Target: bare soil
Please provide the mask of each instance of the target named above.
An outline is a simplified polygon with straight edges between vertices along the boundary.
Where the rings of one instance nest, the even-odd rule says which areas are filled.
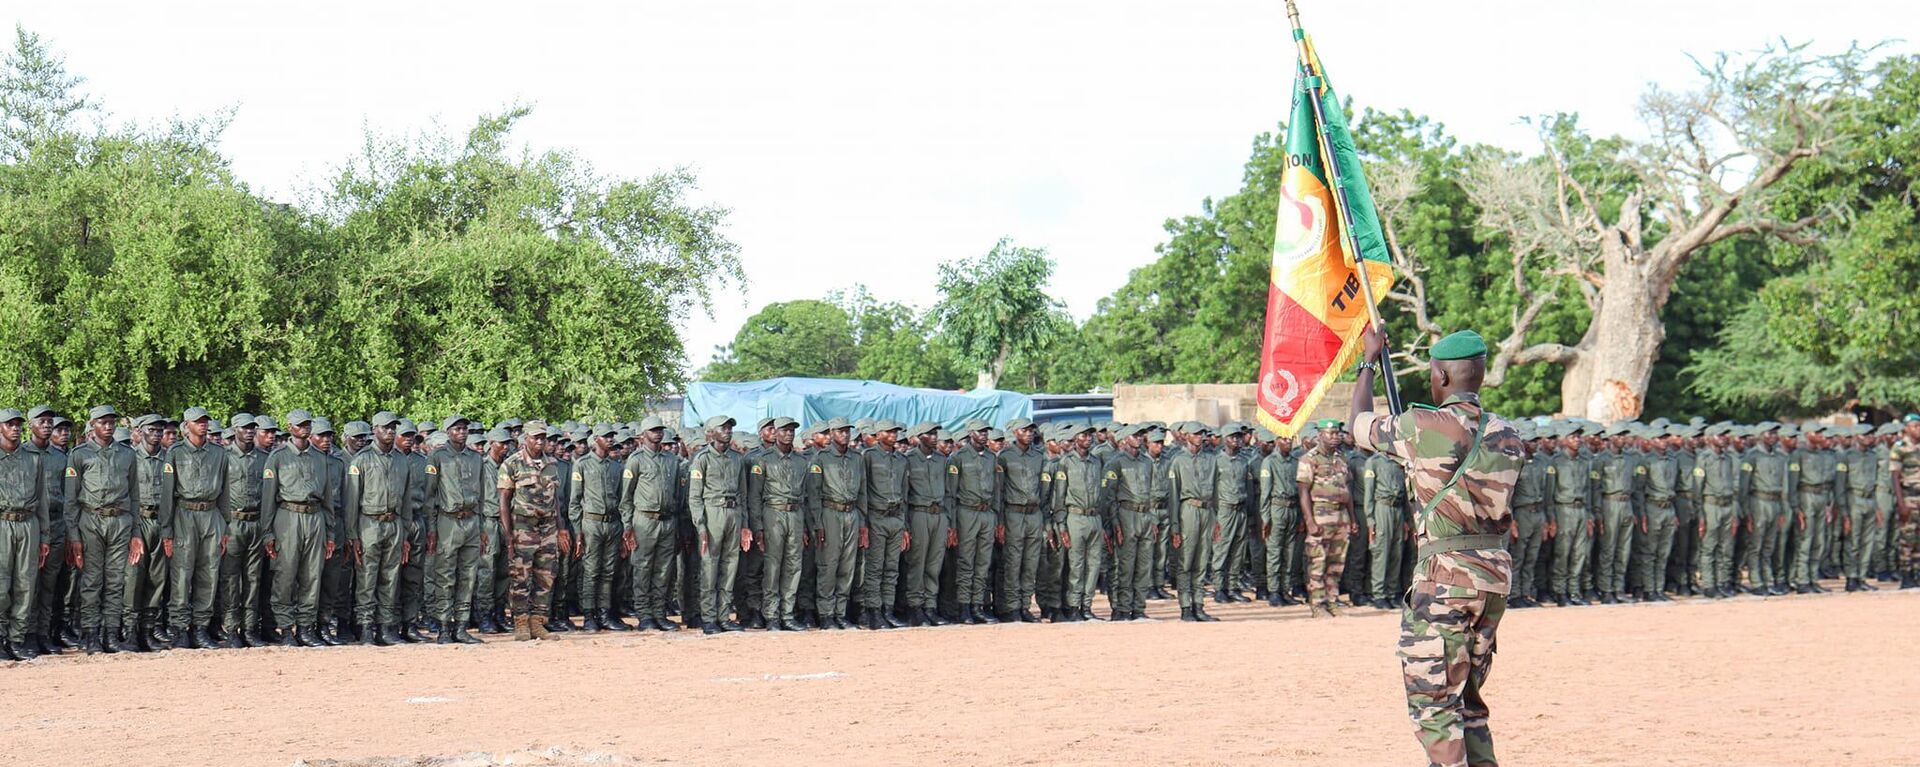
[[[1210,625],[1171,621],[1172,603],[1155,602],[1156,622],[986,626],[793,634],[567,634],[552,642],[515,643],[491,636],[487,646],[176,651],[144,655],[68,656],[0,666],[0,738],[10,765],[305,765],[337,767],[481,767],[486,765],[773,764],[1421,764],[1404,706],[1394,649],[1398,617],[1370,609],[1316,622],[1303,609],[1237,605],[1211,609],[1224,620]],[[1920,764],[1920,718],[1911,707],[1920,683],[1920,591],[1509,611],[1488,692],[1502,762],[1517,765],[1693,765]]]

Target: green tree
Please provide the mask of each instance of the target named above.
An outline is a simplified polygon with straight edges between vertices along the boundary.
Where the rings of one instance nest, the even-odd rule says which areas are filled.
[[[977,389],[995,388],[1015,355],[1038,353],[1061,328],[1072,325],[1061,304],[1044,291],[1055,265],[1042,249],[1020,247],[1003,238],[982,258],[957,260],[941,264],[938,287],[943,297],[933,310],[944,338],[951,344],[958,358],[978,372]]]
[[[856,374],[858,378],[883,381],[905,386],[942,389],[958,389],[964,385],[964,374],[955,361],[952,349],[934,332],[934,322],[927,313],[898,302],[882,302],[875,299],[862,284],[830,294],[827,300],[842,308],[852,319],[858,363]]]
[[[845,378],[855,375],[859,363],[851,319],[843,309],[827,301],[809,299],[770,304],[746,320],[730,345],[717,348],[715,358],[702,377],[712,381],[743,381],[790,376],[829,378]]]

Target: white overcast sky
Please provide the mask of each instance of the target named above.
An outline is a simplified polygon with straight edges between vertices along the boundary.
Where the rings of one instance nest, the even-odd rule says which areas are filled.
[[[1051,289],[1079,319],[1153,256],[1166,218],[1198,211],[1202,198],[1235,192],[1253,134],[1273,128],[1286,111],[1294,57],[1280,0],[858,2],[833,0],[629,2],[120,2],[6,0],[12,19],[45,37],[116,119],[148,121],[236,109],[222,146],[240,177],[268,196],[289,201],[361,147],[367,129],[386,135],[465,130],[476,116],[522,101],[536,108],[516,136],[532,148],[572,148],[606,174],[641,175],[683,164],[697,170],[703,198],[732,208],[728,227],[751,283],[722,295],[711,319],[696,314],[684,332],[695,369],[758,307],[865,282],[879,298],[930,305],[938,262],[983,253],[1001,236],[1048,249],[1060,265]],[[1634,104],[1649,82],[1684,88],[1693,73],[1687,54],[1753,49],[1784,36],[1828,50],[1920,30],[1920,10],[1910,3],[1773,1],[1443,2],[1400,0],[1301,0],[1302,13],[1336,87],[1360,106],[1410,109],[1442,121],[1460,139],[1529,150],[1534,139],[1519,117],[1573,110],[1595,131],[1638,135]]]

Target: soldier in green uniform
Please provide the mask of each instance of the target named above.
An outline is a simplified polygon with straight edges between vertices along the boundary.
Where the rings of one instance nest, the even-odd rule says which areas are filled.
[[[1838,481],[1844,477],[1837,468],[1841,463],[1839,455],[1833,451],[1824,434],[1816,429],[1805,432],[1805,447],[1792,453],[1791,463],[1798,470],[1797,500],[1790,526],[1792,537],[1788,580],[1792,591],[1803,594],[1826,592],[1817,582],[1825,555],[1828,527],[1837,523],[1836,498],[1845,492],[1845,486]]]
[[[1214,542],[1207,580],[1216,586],[1212,597],[1216,603],[1251,601],[1241,592],[1239,580],[1245,562],[1248,510],[1257,489],[1257,464],[1260,457],[1246,446],[1252,427],[1240,422],[1233,422],[1221,427],[1221,449],[1216,454],[1215,491],[1217,538]]]
[[[1510,593],[1509,606],[1521,608],[1538,606],[1539,585],[1536,580],[1548,516],[1545,509],[1552,496],[1551,476],[1547,470],[1552,457],[1551,446],[1553,442],[1550,432],[1525,421],[1515,425],[1518,432],[1527,442],[1525,460],[1515,485],[1512,503],[1515,524],[1509,546],[1513,561],[1513,587]]]
[[[1740,524],[1742,499],[1740,491],[1743,483],[1742,458],[1731,449],[1729,427],[1724,422],[1706,429],[1706,448],[1697,453],[1691,479],[1692,495],[1700,499],[1697,527],[1700,541],[1699,579],[1707,597],[1724,598],[1734,595],[1738,581],[1738,564],[1733,556],[1736,527]]]
[[[548,427],[543,421],[527,421],[521,428],[522,438],[519,451],[507,457],[501,465],[495,483],[499,499],[497,512],[504,537],[510,542],[508,602],[514,621],[513,631],[516,642],[548,638],[547,621],[556,569],[561,552],[572,548],[571,532],[558,488],[565,475],[562,467],[547,454]]]
[[[1668,452],[1674,457],[1676,478],[1675,513],[1675,532],[1665,577],[1668,587],[1673,593],[1684,596],[1695,596],[1699,594],[1698,582],[1695,575],[1697,568],[1699,498],[1692,493],[1690,480],[1696,461],[1700,426],[1690,424],[1670,427],[1671,443]]]
[[[314,420],[305,410],[295,410],[286,417],[290,437],[285,445],[271,453],[262,467],[260,487],[262,544],[268,558],[274,561],[271,601],[276,626],[282,633],[282,645],[311,647],[324,645],[315,632],[318,614],[319,582],[324,560],[335,554],[327,526],[338,498],[328,483],[328,457],[313,447],[309,437]]]
[[[1373,453],[1363,463],[1360,501],[1363,505],[1367,531],[1368,558],[1370,571],[1366,593],[1371,596],[1371,606],[1381,609],[1394,609],[1394,604],[1405,590],[1399,582],[1402,547],[1405,537],[1406,476],[1399,464],[1383,454]]]
[[[1069,436],[1069,446],[1056,463],[1048,490],[1052,504],[1051,515],[1056,524],[1065,526],[1059,543],[1067,562],[1067,579],[1063,602],[1064,614],[1056,613],[1055,622],[1070,622],[1095,619],[1091,609],[1094,587],[1099,571],[1099,557],[1106,543],[1104,515],[1107,496],[1107,483],[1101,460],[1090,452],[1093,430],[1090,425],[1079,424],[1069,431],[1063,431],[1063,436]]]
[[[1265,540],[1268,604],[1275,607],[1297,604],[1293,596],[1300,586],[1296,573],[1299,568],[1297,557],[1303,523],[1298,495],[1297,473],[1298,457],[1289,438],[1281,437],[1276,440],[1273,452],[1263,459],[1258,470],[1259,486],[1257,502],[1261,509],[1261,526]]]
[[[1578,426],[1564,436],[1560,451],[1548,465],[1549,481],[1553,490],[1554,517],[1548,524],[1545,535],[1553,541],[1553,561],[1550,587],[1555,601],[1561,606],[1587,604],[1579,589],[1580,572],[1584,569],[1589,549],[1581,544],[1584,530],[1591,528],[1588,507],[1594,472],[1582,450]]]
[[[397,450],[399,416],[382,411],[371,418],[373,443],[352,457],[342,493],[343,520],[347,528],[346,536],[356,567],[355,606],[362,644],[383,646],[404,643],[409,638],[400,632],[399,583],[401,562],[406,546],[405,531],[419,511],[414,507],[409,485],[412,480],[406,457]]]
[[[1388,453],[1402,462],[1412,483],[1413,531],[1418,548],[1407,608],[1403,610],[1399,645],[1409,712],[1430,764],[1448,767],[1496,764],[1487,706],[1482,696],[1512,580],[1511,558],[1504,546],[1511,524],[1511,495],[1524,459],[1521,440],[1508,421],[1485,411],[1478,401],[1488,347],[1479,335],[1469,330],[1443,337],[1432,346],[1428,390],[1439,407],[1386,417],[1372,412],[1372,387],[1383,340],[1369,330],[1364,341],[1368,363],[1359,373],[1353,400],[1355,443],[1364,450]]]
[[[1330,419],[1320,421],[1315,446],[1297,463],[1296,476],[1305,527],[1306,577],[1310,612],[1314,618],[1335,616],[1334,597],[1346,560],[1346,550],[1350,535],[1355,531],[1348,463],[1340,448],[1340,423]]]
[[[907,462],[909,522],[908,545],[904,575],[910,626],[946,625],[946,620],[939,615],[937,600],[941,573],[946,564],[947,541],[952,531],[953,504],[946,457],[938,451],[939,424],[925,421],[906,432],[912,448],[906,455]]]
[[[171,518],[170,534],[165,544],[172,588],[169,610],[175,649],[213,647],[213,641],[205,631],[213,617],[213,603],[219,575],[220,548],[226,535],[227,497],[227,461],[223,451],[208,438],[209,415],[204,408],[193,407],[186,410],[182,423],[183,436],[167,453],[159,495]]]
[[[1166,466],[1170,484],[1166,501],[1171,532],[1170,540],[1174,561],[1176,589],[1183,621],[1211,622],[1219,620],[1205,612],[1203,595],[1206,572],[1211,563],[1215,528],[1215,498],[1218,464],[1214,456],[1204,450],[1205,427],[1188,421],[1186,442]]]
[[[731,449],[733,418],[715,415],[703,424],[707,445],[693,456],[689,469],[689,500],[700,535],[701,567],[701,610],[704,634],[743,630],[743,626],[732,619],[734,586],[740,553],[751,547],[753,533],[746,523],[746,499],[750,472],[744,455]]]
[[[1596,582],[1603,604],[1619,604],[1620,594],[1626,590],[1626,578],[1631,556],[1632,529],[1636,526],[1636,510],[1640,505],[1641,481],[1644,471],[1635,456],[1626,450],[1629,428],[1624,424],[1617,424],[1606,431],[1605,448],[1593,459],[1592,468],[1598,475],[1599,512],[1595,524],[1599,541]]]
[[[231,511],[228,520],[228,539],[222,557],[218,603],[224,614],[223,625],[228,646],[234,648],[264,645],[265,639],[259,631],[261,614],[259,607],[265,558],[261,544],[260,507],[261,472],[269,452],[276,442],[277,422],[269,416],[249,416],[235,415],[236,439],[228,449],[228,492]]]
[[[120,638],[134,516],[139,506],[134,451],[112,439],[119,414],[111,406],[97,406],[89,412],[89,438],[72,452],[65,477],[65,496],[71,501],[67,513],[70,564],[80,570],[80,619],[86,652],[131,650]]]
[[[964,444],[958,445],[948,459],[949,481],[957,510],[956,543],[952,565],[955,576],[955,587],[960,623],[998,623],[987,603],[987,579],[991,569],[995,540],[1004,538],[1004,528],[1001,523],[1001,467],[987,445],[988,423],[975,418],[964,425]]]
[[[442,421],[447,442],[427,456],[427,507],[421,510],[429,514],[429,564],[432,602],[427,608],[441,624],[436,643],[476,644],[482,642],[466,630],[480,574],[486,534],[484,500],[491,483],[483,457],[467,449],[470,421],[457,413]]]
[[[353,623],[352,602],[353,565],[347,540],[344,513],[344,496],[348,454],[340,448],[330,422],[316,424],[311,436],[314,446],[327,457],[328,482],[337,501],[331,507],[327,526],[330,544],[335,552],[322,565],[317,633],[325,645],[336,646],[348,643],[345,629]],[[353,433],[371,430],[362,422],[350,422],[342,428],[342,432]],[[177,527],[181,515],[176,511],[175,522]]]
[[[505,633],[511,629],[505,614],[507,599],[507,562],[510,543],[504,537],[497,514],[488,511],[489,502],[482,502],[481,509],[483,521],[483,542],[474,610],[481,615],[481,631],[491,634]],[[514,448],[511,435],[507,429],[496,426],[484,434],[483,475],[490,489],[494,485],[501,465]]]
[[[1155,465],[1142,451],[1142,440],[1152,431],[1148,424],[1134,424],[1117,429],[1118,446],[1106,463],[1114,530],[1116,566],[1110,591],[1113,620],[1146,620],[1147,591],[1154,577],[1152,572],[1155,517],[1153,492]]]
[[[1871,574],[1871,558],[1878,531],[1885,527],[1885,510],[1878,505],[1876,493],[1880,475],[1885,469],[1884,462],[1877,459],[1871,440],[1871,427],[1861,425],[1852,429],[1850,447],[1843,452],[1841,462],[1835,466],[1844,490],[1845,517],[1842,524],[1845,536],[1844,572],[1847,591],[1878,591],[1867,579]]]
[[[763,603],[759,609],[769,630],[794,631],[805,629],[797,619],[803,552],[809,539],[807,500],[811,458],[794,449],[793,443],[798,423],[790,417],[767,418],[766,443],[750,459],[747,499],[749,520],[753,520],[755,549],[762,551],[763,577]]]
[[[170,539],[170,506],[162,503],[162,494],[167,490],[166,455],[162,448],[164,417],[149,413],[135,419],[134,428],[139,437],[133,449],[139,505],[129,541],[128,575],[121,609],[127,644],[139,652],[160,649],[166,643],[160,635],[159,614],[164,605],[167,559],[163,552],[163,542]]]
[[[1789,494],[1798,484],[1797,474],[1788,455],[1780,449],[1779,424],[1769,422],[1758,425],[1760,446],[1747,452],[1742,469],[1748,474],[1747,483],[1748,520],[1751,542],[1747,549],[1745,562],[1751,585],[1749,591],[1756,594],[1779,595],[1786,593],[1785,540]]]
[[[1000,620],[1032,622],[1037,619],[1029,608],[1036,593],[1044,544],[1050,498],[1049,482],[1045,482],[1047,457],[1044,446],[1038,443],[1038,430],[1028,419],[1015,419],[1008,423],[1006,431],[1012,436],[1011,444],[997,454],[1004,533],[996,533],[996,540],[1003,541],[999,556],[1001,567],[998,585],[999,603],[994,606],[994,616]]]
[[[817,519],[820,542],[817,547],[817,589],[816,606],[824,629],[851,629],[847,620],[865,504],[866,482],[864,457],[853,447],[852,426],[843,418],[833,418],[823,427],[828,440],[827,448],[813,455],[809,471],[813,475],[808,506]]]
[[[44,537],[49,521],[49,495],[46,491],[42,464],[48,453],[27,448],[22,440],[22,429],[27,419],[18,409],[0,409],[0,660],[30,660],[39,655],[38,648],[29,645],[27,638],[33,619],[38,586],[36,574],[48,557],[50,549]]]
[[[1168,514],[1168,499],[1171,483],[1167,473],[1168,465],[1174,455],[1167,450],[1167,444],[1173,437],[1161,424],[1153,422],[1153,429],[1145,437],[1145,454],[1151,465],[1153,480],[1151,499],[1153,520],[1151,549],[1153,561],[1149,571],[1149,587],[1146,596],[1151,599],[1166,599],[1171,597],[1163,588],[1171,583],[1169,570],[1170,536],[1170,518]]]
[[[38,453],[41,475],[41,490],[47,497],[47,517],[41,542],[53,552],[38,569],[32,621],[26,643],[30,655],[50,654],[66,644],[64,635],[69,629],[67,596],[72,589],[74,572],[67,560],[65,502],[63,477],[68,461],[63,440],[57,441],[55,423],[66,421],[45,404],[27,410],[26,421],[30,436],[23,442],[25,449]]]
[[[579,599],[585,631],[626,631],[630,628],[614,614],[612,599],[614,565],[623,536],[618,509],[622,466],[615,457],[611,440],[617,431],[611,424],[601,423],[593,429],[589,439],[589,451],[573,462],[570,474],[572,489],[569,500],[569,519],[574,520],[580,537]]]
[[[1662,431],[1648,440],[1648,450],[1639,458],[1643,483],[1643,509],[1635,533],[1633,549],[1639,599],[1644,602],[1669,601],[1663,589],[1664,578],[1678,522],[1675,511],[1681,480],[1678,461],[1671,451],[1678,438]]]
[[[679,536],[676,521],[680,515],[679,457],[673,446],[664,442],[670,431],[658,416],[649,416],[640,422],[636,447],[624,463],[622,475],[621,510],[633,580],[633,611],[641,630],[677,631],[679,627],[667,618],[667,607],[678,566]]]
[[[868,629],[903,628],[908,624],[892,614],[900,584],[901,555],[911,546],[910,533],[907,527],[908,459],[895,448],[904,425],[883,418],[872,425],[873,447],[865,453],[866,474],[863,582],[860,592],[862,621]]]
[[[1049,505],[1046,509],[1043,525],[1043,541],[1035,584],[1035,598],[1040,607],[1039,619],[1048,621],[1064,620],[1067,586],[1067,553],[1060,542],[1065,534],[1065,522],[1054,514],[1051,505],[1050,487],[1068,437],[1064,433],[1076,426],[1066,422],[1053,422],[1042,429],[1041,449],[1045,458],[1039,480],[1048,490]]]

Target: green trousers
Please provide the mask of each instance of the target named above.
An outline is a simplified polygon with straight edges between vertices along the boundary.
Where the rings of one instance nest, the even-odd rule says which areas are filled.
[[[1065,517],[1071,545],[1067,546],[1067,608],[1071,610],[1091,610],[1106,543],[1103,523],[1099,515],[1070,513]]]
[[[181,631],[208,626],[212,621],[215,596],[218,586],[221,555],[220,547],[227,528],[226,518],[216,509],[193,511],[176,506],[173,521],[174,552],[170,560],[171,596],[169,614],[174,629]]]
[[[1405,533],[1402,520],[1403,503],[1374,503],[1368,520],[1369,530],[1369,592],[1373,598],[1399,601],[1406,591],[1406,584],[1401,581]]]
[[[1064,513],[1048,514],[1043,524],[1043,535],[1036,579],[1035,594],[1037,604],[1044,609],[1064,610],[1067,606],[1067,553],[1062,544],[1062,539],[1071,539],[1064,520]]]
[[[1588,518],[1585,507],[1580,505],[1557,505],[1553,511],[1557,530],[1553,542],[1552,582],[1550,586],[1553,593],[1560,596],[1569,596],[1580,592],[1580,573],[1585,567],[1590,548],[1581,544],[1587,539],[1584,533]]]
[[[1794,585],[1808,585],[1816,581],[1826,552],[1827,518],[1832,502],[1831,495],[1807,493],[1803,493],[1798,515],[1788,520],[1788,526],[1792,533],[1789,574],[1789,582]]]
[[[312,626],[317,621],[321,576],[325,559],[325,545],[328,539],[327,519],[323,512],[299,513],[284,508],[274,518],[277,557],[273,567],[271,605],[276,626],[283,631],[293,626]]]
[[[1206,581],[1216,589],[1237,592],[1239,588],[1239,575],[1245,563],[1245,540],[1247,536],[1247,518],[1239,504],[1223,504],[1215,509],[1215,519],[1218,526],[1218,538],[1214,541]]]
[[[735,582],[735,604],[744,612],[758,612],[762,610],[768,587],[765,581],[765,550],[757,543],[748,550],[741,552]],[[766,522],[762,515],[778,512],[760,512],[748,510],[744,523],[753,529],[760,529]]]
[[[405,543],[400,534],[405,524],[399,521],[377,521],[369,517],[362,517],[359,522],[360,528],[361,553],[356,565],[356,584],[355,607],[358,622],[364,627],[392,625],[400,621],[398,598],[401,553]]]
[[[1700,539],[1699,544],[1700,559],[1699,576],[1703,589],[1730,588],[1737,585],[1738,565],[1734,557],[1734,546],[1739,520],[1737,512],[1730,498],[1707,497],[1703,501],[1699,516]]]
[[[619,558],[623,534],[618,519],[608,514],[598,519],[584,514],[579,527],[574,533],[580,537],[584,549],[579,568],[579,606],[586,615],[595,616],[613,608],[612,593],[615,565]]]
[[[911,538],[905,565],[905,582],[908,606],[930,610],[936,609],[941,571],[945,567],[949,526],[947,515],[936,506],[911,508],[908,519]]]
[[[484,542],[477,567],[478,571],[472,610],[479,615],[487,615],[504,608],[506,603],[507,573],[506,542],[502,539],[500,525],[496,513],[490,510],[480,519]]]
[[[958,513],[958,544],[954,553],[957,603],[964,606],[981,606],[986,604],[988,576],[992,566],[994,547],[994,532],[999,520],[994,512],[963,508]]]
[[[769,509],[764,514],[761,528],[765,541],[756,543],[755,548],[762,549],[761,560],[763,571],[761,614],[768,620],[793,620],[797,614],[796,602],[800,588],[805,532],[804,512],[797,507],[786,511]]]
[[[115,631],[121,629],[126,585],[129,575],[127,561],[135,517],[124,513],[110,517],[84,511],[79,516],[79,530],[83,548],[82,569],[80,580],[80,626],[87,631],[100,629]]]
[[[428,522],[425,511],[416,516],[416,522],[405,537],[408,555],[400,567],[397,608],[402,622],[418,621],[423,615],[426,598],[426,586],[425,571],[427,558],[425,549]]]
[[[1262,522],[1265,540],[1267,588],[1272,593],[1289,594],[1300,587],[1301,515],[1296,497],[1286,497],[1267,506]]]
[[[895,602],[900,583],[900,573],[902,557],[902,543],[907,540],[906,520],[897,511],[891,514],[873,513],[868,515],[869,544],[864,553],[863,584],[861,591],[861,605],[866,610],[891,610]]]
[[[1602,500],[1596,527],[1599,540],[1599,555],[1596,586],[1601,592],[1618,593],[1626,591],[1626,580],[1631,560],[1631,548],[1636,521],[1631,497],[1609,497]]]
[[[259,601],[262,590],[261,574],[264,555],[261,547],[260,524],[257,519],[230,519],[227,528],[228,541],[221,560],[221,580],[218,600],[224,615],[223,624],[228,632],[256,630],[260,623]]]
[[[1507,542],[1513,563],[1512,595],[1536,598],[1540,589],[1536,579],[1543,542],[1546,513],[1539,504],[1523,507],[1515,507],[1513,514],[1516,536]]]
[[[335,546],[336,554],[325,561],[322,569],[319,614],[321,623],[336,620],[343,624],[353,623],[353,581],[355,568],[347,542],[344,515],[329,516],[329,536]],[[178,527],[179,515],[177,511],[174,524]]]
[[[1644,526],[1635,527],[1634,557],[1637,587],[1645,594],[1657,594],[1661,592],[1677,528],[1675,513],[1671,502],[1664,504],[1648,501]]]
[[[1006,534],[999,558],[1001,565],[998,586],[996,612],[1003,614],[1015,613],[1028,607],[1034,599],[1041,570],[1042,553],[1045,547],[1044,539],[1046,515],[1037,510],[1024,512],[1009,508],[1005,516]]]
[[[129,565],[127,583],[123,594],[122,613],[122,625],[133,627],[158,618],[164,603],[169,561],[162,548],[162,537],[158,519],[136,516],[130,540],[135,536],[142,542],[143,553],[139,563]]]
[[[1115,510],[1115,569],[1109,592],[1114,609],[1141,613],[1146,607],[1146,594],[1152,585],[1152,570],[1155,520],[1152,511],[1142,507],[1123,504]]]
[[[701,615],[705,620],[718,622],[730,619],[734,611],[734,585],[737,574],[740,550],[738,543],[739,533],[746,521],[743,509],[708,506],[702,510],[698,510],[703,546],[701,561]]]
[[[37,574],[39,569],[41,538],[38,521],[30,519],[21,521],[0,521],[0,641],[21,642],[30,631],[38,588]],[[49,553],[48,558],[52,559],[55,554]]]
[[[630,568],[634,582],[632,587],[634,616],[641,619],[666,620],[666,608],[673,579],[672,575],[678,565],[678,539],[675,521],[658,513],[636,512],[633,516],[633,530],[636,546],[630,557]]]
[[[34,603],[32,625],[28,633],[51,636],[57,626],[67,621],[67,597],[74,585],[75,573],[66,560],[66,530],[61,510],[56,508],[50,511],[53,520],[46,529],[43,541],[51,549],[44,565],[37,573],[37,593]]]
[[[471,605],[479,577],[484,525],[476,515],[459,520],[450,514],[438,514],[434,521],[436,542],[429,564],[432,587],[429,591],[434,601],[429,609],[437,619],[451,627],[463,626],[471,615]],[[611,546],[617,547],[620,543],[616,537]],[[618,556],[616,548],[608,556]]]
[[[1158,586],[1171,583],[1171,573],[1169,569],[1171,528],[1163,497],[1153,502],[1154,538],[1152,543],[1153,563],[1151,569],[1151,585]]]
[[[1186,608],[1201,604],[1204,597],[1204,580],[1212,559],[1212,547],[1215,530],[1214,510],[1210,506],[1183,505],[1180,511],[1177,531],[1181,538],[1180,544],[1173,551],[1179,606]]]
[[[1748,515],[1751,525],[1744,562],[1750,583],[1755,586],[1784,585],[1785,575],[1782,559],[1785,550],[1783,534],[1786,530],[1786,507],[1782,500],[1753,497]]]
[[[1874,552],[1879,546],[1879,533],[1883,528],[1881,521],[1884,517],[1872,496],[1863,497],[1854,495],[1847,510],[1848,528],[1846,539],[1845,576],[1851,578],[1866,578],[1872,575],[1871,564]]]
[[[816,608],[822,616],[844,616],[848,611],[855,572],[855,563],[859,552],[858,545],[859,534],[863,524],[860,513],[852,510],[840,511],[824,507],[819,514],[823,542],[817,552],[817,577]]]

